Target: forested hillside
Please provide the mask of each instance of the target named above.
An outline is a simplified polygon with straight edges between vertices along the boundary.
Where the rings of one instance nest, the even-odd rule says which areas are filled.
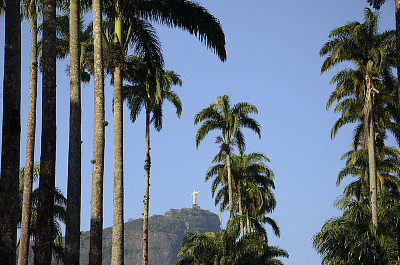
[[[149,265],[168,265],[177,260],[177,254],[180,248],[180,244],[185,233],[193,233],[216,232],[220,229],[220,223],[217,215],[207,210],[203,210],[197,207],[185,208],[180,210],[172,209],[167,212],[163,215],[155,215],[149,218]],[[142,219],[136,219],[125,223],[125,236],[124,240],[125,244],[125,264],[142,264]],[[111,245],[112,227],[103,230],[103,264],[110,264],[111,260]],[[80,260],[81,264],[88,264],[89,252],[89,232],[83,232],[81,235],[81,256]]]

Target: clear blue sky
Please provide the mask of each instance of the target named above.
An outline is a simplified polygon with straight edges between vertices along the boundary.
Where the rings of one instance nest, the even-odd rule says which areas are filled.
[[[233,102],[246,101],[258,106],[259,114],[254,116],[262,125],[262,137],[260,141],[252,131],[244,130],[248,152],[257,151],[264,152],[271,160],[269,165],[275,173],[277,208],[271,215],[278,223],[281,229],[281,237],[277,239],[269,228],[270,243],[286,249],[291,257],[282,261],[289,265],[320,265],[320,259],[312,247],[312,237],[328,218],[340,214],[333,207],[334,200],[341,194],[343,187],[335,187],[337,173],[345,164],[339,157],[349,149],[353,126],[346,126],[331,142],[330,129],[337,116],[325,110],[326,100],[334,87],[329,84],[330,79],[338,68],[320,77],[320,67],[323,60],[318,54],[320,47],[327,41],[330,30],[347,22],[355,20],[362,21],[363,8],[367,6],[366,0],[259,1],[202,0],[201,4],[220,20],[226,36],[227,62],[221,63],[216,56],[194,37],[180,30],[157,26],[158,33],[161,40],[167,69],[176,71],[183,78],[183,87],[176,88],[183,104],[183,114],[178,120],[172,107],[166,103],[163,130],[159,133],[151,131],[151,154],[152,158],[150,199],[150,214],[162,214],[171,208],[178,209],[191,206],[192,200],[190,194],[194,189],[199,190],[198,201],[200,207],[220,214],[211,197],[210,184],[204,182],[205,173],[219,147],[213,142],[217,133],[209,134],[196,150],[194,137],[198,128],[192,124],[195,113],[208,106],[218,96],[228,93]],[[143,210],[144,176],[144,115],[140,116],[135,124],[130,123],[128,110],[125,106],[124,136],[125,220],[139,218]],[[93,82],[82,86],[82,230],[89,230],[92,161],[93,115]],[[69,81],[64,71],[69,60],[58,62],[57,77],[57,151],[56,184],[66,194],[68,148],[69,101]],[[112,226],[113,158],[113,121],[111,109],[112,89],[108,77],[106,81],[106,120],[110,123],[106,130],[106,147],[104,189],[104,227]],[[27,117],[29,53],[29,23],[24,23],[22,29],[22,110],[21,167],[24,163]],[[394,28],[394,4],[388,0],[381,12],[381,30]],[[40,76],[38,98],[38,121],[35,160],[39,161],[41,118],[41,80]],[[0,63],[4,57],[4,17],[0,21]],[[0,66],[0,82],[3,82],[3,62]],[[224,224],[229,216],[223,213],[222,217]]]

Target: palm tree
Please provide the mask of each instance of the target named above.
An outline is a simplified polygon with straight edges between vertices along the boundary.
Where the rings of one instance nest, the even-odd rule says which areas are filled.
[[[35,264],[50,264],[53,240],[53,229],[52,225],[53,221],[55,182],[56,137],[56,39],[56,4],[55,0],[43,0],[43,63],[42,112],[42,125],[40,175],[38,205],[38,215],[36,236],[35,257]]]
[[[378,33],[378,13],[373,13],[370,9],[366,8],[364,14],[364,23],[352,22],[346,24],[331,31],[329,36],[331,40],[324,44],[320,51],[320,56],[327,56],[321,68],[321,73],[326,72],[337,64],[343,61],[348,61],[354,63],[357,69],[352,72],[354,91],[355,97],[362,97],[364,102],[362,114],[364,121],[364,142],[369,154],[369,163],[370,185],[372,214],[373,216],[372,221],[375,227],[378,227],[376,199],[376,176],[375,153],[375,132],[373,114],[373,105],[375,94],[380,93],[373,84],[378,80],[386,66],[387,56],[391,33],[390,32]]]
[[[379,197],[378,204],[379,212],[380,228],[378,231],[371,222],[371,209],[364,200],[358,201],[353,198],[343,197],[336,202],[336,207],[344,211],[342,216],[329,219],[322,228],[313,238],[313,245],[322,258],[322,264],[339,265],[347,264],[348,265],[372,264],[376,265],[391,264],[396,264],[400,261],[398,224],[400,220],[400,206],[397,200],[393,200],[384,192]]]
[[[16,231],[17,223],[17,216],[18,176],[20,157],[20,132],[21,128],[20,113],[21,89],[21,32],[20,9],[20,0],[5,0],[5,37],[4,70],[3,97],[2,151],[1,159],[0,198],[0,264],[16,264],[16,241],[17,235]]]
[[[339,172],[337,179],[337,185],[338,187],[345,177],[351,175],[357,179],[347,185],[344,190],[344,196],[349,197],[354,197],[359,201],[364,200],[369,198],[369,183],[368,179],[369,174],[368,159],[368,153],[364,150],[352,150],[347,152],[342,156],[342,160],[346,159],[346,167]],[[390,147],[384,146],[377,149],[376,161],[378,194],[384,191],[386,192],[390,192],[391,196],[398,197],[400,196],[399,192],[400,182],[399,176],[400,172],[400,153],[397,149]]]
[[[150,63],[154,68],[162,69],[163,64],[162,55],[157,42],[151,42],[156,40],[150,25],[141,19],[149,19],[169,26],[178,27],[198,36],[200,40],[206,44],[208,48],[214,49],[222,61],[226,60],[225,43],[225,37],[218,20],[213,17],[206,9],[195,3],[185,0],[162,1],[162,0],[149,1],[133,0],[125,1],[118,0],[114,1],[105,1],[104,8],[114,27],[112,37],[106,42],[112,43],[111,48],[115,51],[114,55],[112,68],[114,85],[114,198],[112,253],[112,264],[123,264],[123,157],[122,94],[122,60],[127,50],[128,44],[132,44],[135,48],[135,53],[139,56],[144,56],[146,62]]]
[[[283,264],[277,257],[289,257],[288,253],[284,250],[273,246],[269,246],[267,241],[261,238],[255,233],[249,233],[239,239],[239,227],[235,217],[228,222],[226,230],[222,229],[216,233],[194,234],[186,234],[181,244],[182,246],[178,254],[181,258],[173,265],[184,265],[203,264],[207,265],[220,264],[240,265],[245,264],[274,264],[278,265]]]
[[[222,136],[217,137],[216,143],[222,143],[220,149],[220,155],[225,152],[226,156],[226,161],[229,201],[230,218],[232,218],[234,214],[232,182],[230,159],[231,150],[236,143],[242,152],[245,148],[244,136],[240,128],[248,128],[254,131],[261,139],[261,133],[260,126],[257,121],[249,117],[249,114],[253,113],[257,114],[258,112],[256,107],[246,102],[240,102],[231,107],[229,95],[226,95],[217,97],[217,101],[212,102],[209,107],[205,108],[195,115],[194,122],[195,125],[201,122],[203,122],[196,134],[196,149],[209,132],[216,129],[221,130]]]
[[[22,207],[21,234],[20,239],[18,261],[18,265],[28,265],[29,238],[30,215],[31,213],[31,198],[33,177],[34,155],[36,120],[36,110],[37,88],[38,61],[37,56],[37,37],[38,33],[37,24],[37,17],[41,12],[41,8],[37,0],[22,1],[22,14],[24,18],[30,20],[31,45],[30,58],[29,87],[29,98],[28,121],[25,164],[24,177],[24,195]]]
[[[53,244],[52,254],[58,264],[64,264],[64,253],[62,241],[62,234],[61,223],[65,223],[66,215],[66,208],[67,200],[62,193],[57,187],[55,190],[54,204],[53,233],[53,238],[54,246]],[[31,209],[30,218],[30,222],[29,226],[28,239],[33,238],[33,241],[35,241],[35,233],[37,225],[38,197],[38,188],[34,189],[36,190],[31,191],[30,204],[31,204],[30,211]],[[19,204],[18,219],[18,226],[21,227],[22,223],[22,206],[25,189],[25,168],[21,168],[19,176],[19,196],[18,200]],[[39,163],[34,163],[32,174],[32,179],[33,183],[39,179],[39,175],[40,167]],[[17,245],[21,248],[22,233]],[[26,258],[28,259],[28,254]]]
[[[89,265],[102,265],[102,241],[103,219],[103,185],[104,163],[105,133],[105,125],[106,127],[104,104],[104,84],[102,30],[102,9],[100,0],[92,0],[93,25],[94,67],[94,125],[93,148],[93,158],[92,162],[93,166],[92,175],[91,213],[90,234]]]
[[[148,264],[148,225],[149,203],[149,185],[151,163],[150,154],[150,124],[152,123],[158,132],[162,129],[162,121],[163,113],[162,109],[163,103],[167,100],[171,102],[176,109],[176,113],[179,119],[182,111],[181,101],[175,92],[170,89],[174,85],[183,85],[179,75],[172,71],[156,72],[154,78],[150,72],[145,79],[140,80],[136,75],[137,70],[132,69],[131,72],[128,67],[125,77],[132,85],[125,85],[123,88],[123,99],[127,101],[128,106],[131,111],[130,116],[133,123],[135,122],[142,108],[144,107],[146,116],[145,151],[145,163],[144,167],[145,171],[144,213],[143,216],[143,254],[142,263],[143,265]],[[131,63],[138,60],[135,58],[131,57]]]
[[[397,87],[398,95],[397,95],[399,103],[399,107],[400,105],[400,1],[396,0],[395,1],[395,17],[396,31],[395,29],[396,35],[396,46],[395,44],[396,49],[397,73],[398,78]],[[385,0],[367,0],[369,4],[375,8],[375,9],[379,10],[382,5],[387,1]]]
[[[263,228],[259,222],[265,223],[268,222],[273,228],[276,235],[279,236],[279,229],[275,222],[270,218],[264,215],[273,211],[276,205],[276,201],[271,189],[275,189],[274,182],[274,174],[270,168],[264,164],[270,160],[264,154],[256,152],[248,154],[242,154],[238,155],[232,154],[231,159],[231,164],[233,193],[238,202],[237,210],[242,218],[240,218],[240,230],[242,238],[244,234],[244,226],[243,221],[246,216],[247,226],[247,233],[252,231],[251,226],[255,227],[257,232],[266,235]],[[212,185],[212,196],[215,197],[215,205],[220,204],[220,209],[225,210],[228,205],[228,187],[225,167],[226,163],[226,158],[224,155],[221,163],[213,166],[207,171],[205,180],[207,181],[214,177]],[[219,184],[222,187],[217,191]],[[217,159],[217,158],[214,159],[214,163]]]
[[[65,250],[65,261],[66,265],[73,265],[79,263],[80,253],[80,222],[81,200],[81,104],[80,73],[81,75],[80,66],[80,0],[69,0],[69,40],[70,62],[69,70],[70,76],[70,122],[68,168],[67,208],[66,223]]]

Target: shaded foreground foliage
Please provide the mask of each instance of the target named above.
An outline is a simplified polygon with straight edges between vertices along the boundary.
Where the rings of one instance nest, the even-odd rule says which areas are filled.
[[[270,264],[283,264],[277,257],[289,257],[288,253],[284,250],[273,246],[269,246],[267,240],[260,237],[258,233],[253,232],[247,233],[240,239],[240,227],[238,217],[231,218],[227,225],[227,229],[222,229],[215,233],[193,234],[187,234],[182,241],[182,247],[179,253],[180,259],[173,265],[195,265],[199,264],[210,265],[220,265],[225,264],[236,265],[255,264],[253,265],[261,264],[265,265]]]
[[[378,230],[371,224],[371,209],[368,204],[368,200],[358,200],[351,198],[343,197],[336,202],[336,206],[340,209],[344,211],[342,216],[329,219],[322,228],[313,238],[313,245],[322,257],[322,264],[339,265],[345,264],[350,265],[368,265],[399,264],[400,260],[399,244],[400,242],[400,204],[398,199],[393,199],[386,193],[378,195],[378,209],[380,225]]]

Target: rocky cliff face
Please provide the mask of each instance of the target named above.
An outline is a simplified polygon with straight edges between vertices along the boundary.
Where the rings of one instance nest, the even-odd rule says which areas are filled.
[[[172,265],[177,259],[177,254],[180,248],[180,244],[185,233],[194,233],[217,232],[220,228],[220,222],[217,215],[207,210],[203,210],[198,207],[192,208],[186,208],[179,210],[171,209],[163,215],[156,215],[149,218],[149,265]],[[142,219],[137,219],[125,223],[125,265],[137,265],[142,263]],[[111,263],[111,242],[112,228],[107,228],[103,230],[103,264],[107,265]],[[83,265],[88,264],[89,240],[89,232],[82,232],[81,237],[81,257],[80,261]]]

